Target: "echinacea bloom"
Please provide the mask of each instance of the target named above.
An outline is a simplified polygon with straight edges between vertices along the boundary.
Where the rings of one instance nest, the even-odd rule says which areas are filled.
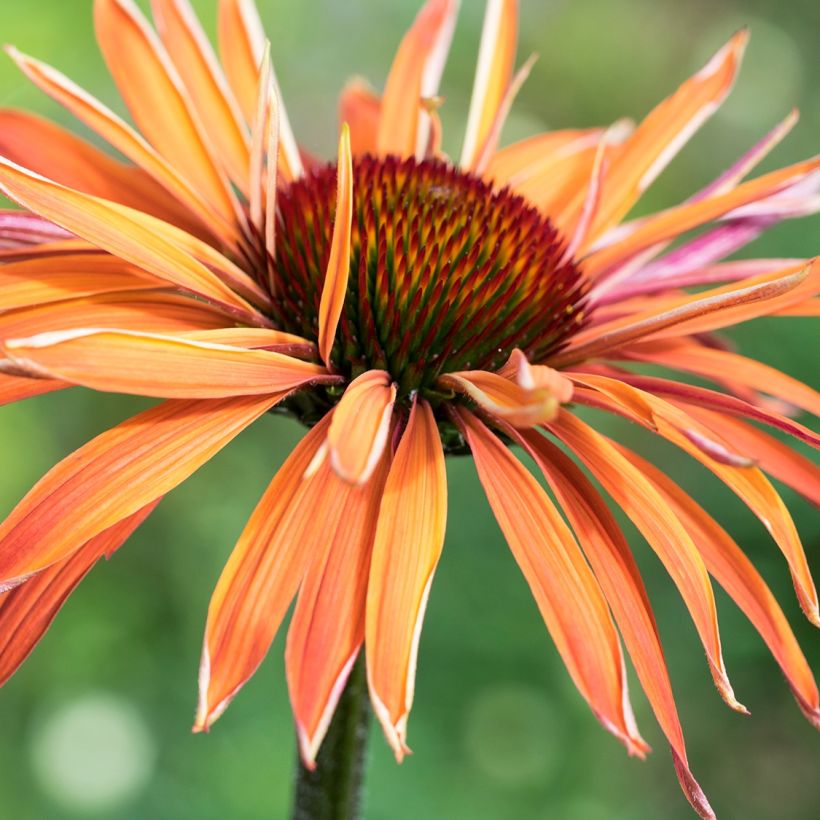
[[[654,616],[630,548],[592,477],[637,526],[676,584],[695,625],[720,697],[740,712],[723,661],[710,575],[727,590],[765,640],[808,720],[820,728],[820,701],[813,676],[772,592],[731,536],[664,472],[578,418],[573,407],[590,407],[627,418],[682,449],[719,477],[758,517],[784,555],[807,619],[820,626],[817,595],[795,526],[767,473],[820,503],[817,469],[753,421],[817,446],[820,437],[792,418],[797,411],[820,412],[820,396],[806,385],[728,348],[714,332],[762,316],[817,315],[820,263],[804,259],[723,260],[772,225],[819,209],[820,158],[746,179],[797,121],[789,115],[716,180],[683,203],[649,216],[624,221],[640,196],[725,98],[734,81],[748,36],[743,30],[638,125],[552,131],[500,148],[501,127],[531,63],[516,70],[517,2],[488,0],[463,151],[457,159],[442,155],[437,92],[456,18],[457,0],[429,0],[402,41],[380,96],[357,80],[343,89],[338,160],[330,165],[300,151],[281,100],[262,28],[251,0],[219,0],[219,61],[186,0],[153,0],[155,31],[130,0],[95,0],[95,21],[102,52],[136,125],[130,125],[50,66],[10,49],[24,75],[127,158],[123,164],[53,124],[20,111],[0,110],[0,188],[25,209],[0,216],[0,402],[78,386],[166,400],[97,437],[50,470],[0,526],[0,681],[8,680],[39,639],[68,595],[101,556],[110,556],[168,493],[249,425],[276,406],[310,428],[273,479],[242,534],[212,596],[203,648],[196,730],[208,729],[258,667],[295,597],[286,650],[287,675],[302,757],[311,766],[355,659],[364,647],[372,706],[398,759],[405,754],[421,623],[444,538],[447,503],[445,454],[470,452],[490,504],[573,681],[599,721],[636,756],[648,752],[629,707],[622,640],[668,742],[683,790],[701,817],[714,816],[690,769]],[[509,446],[528,452],[552,492],[550,496]],[[667,377],[643,375],[647,362],[667,369]],[[688,375],[713,383],[710,388],[687,384]]]

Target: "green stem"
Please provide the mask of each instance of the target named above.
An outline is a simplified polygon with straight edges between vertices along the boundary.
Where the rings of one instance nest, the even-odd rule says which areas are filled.
[[[370,710],[369,709],[364,658],[362,653],[354,665],[319,753],[315,770],[309,771],[298,758],[292,816],[292,820],[359,820],[362,815],[362,795]]]

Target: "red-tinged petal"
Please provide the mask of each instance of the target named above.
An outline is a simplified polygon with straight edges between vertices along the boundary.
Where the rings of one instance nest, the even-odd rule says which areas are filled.
[[[585,464],[606,490],[636,525],[663,563],[679,590],[689,611],[705,649],[710,668],[717,688],[727,705],[737,711],[746,712],[745,708],[735,699],[723,662],[714,597],[705,566],[696,546],[671,509],[651,483],[620,454],[610,440],[569,413],[563,411],[547,428],[561,439]]]
[[[659,303],[645,311],[624,316],[583,330],[574,337],[569,346],[552,361],[553,366],[565,366],[603,355],[610,351],[650,336],[654,339],[712,330],[767,313],[769,304],[777,305],[780,297],[796,290],[802,292],[801,285],[808,279],[811,268],[799,265],[738,283],[733,283],[707,291],[667,300],[653,300]],[[817,287],[820,276],[820,265],[815,265],[809,284],[811,288]]]
[[[388,77],[383,98],[377,141],[378,154],[396,154],[402,157],[421,156],[428,143],[429,121],[423,109],[423,98],[435,97],[449,47],[458,9],[458,0],[429,0],[422,9],[399,47]]]
[[[37,379],[14,376],[0,375],[0,407],[29,398],[62,389],[68,386],[58,381],[45,379]]]
[[[353,176],[349,129],[343,126],[340,140],[337,169],[337,198],[331,248],[320,302],[318,342],[320,356],[326,364],[330,365],[330,356],[344,303],[350,269],[351,233],[353,214]]]
[[[366,154],[375,154],[377,150],[377,142],[379,123],[381,112],[381,98],[369,88],[367,84],[360,80],[352,80],[343,89],[339,102],[339,120],[342,125],[347,123],[350,129],[351,139],[351,149],[354,157]]]
[[[637,200],[695,132],[717,109],[732,88],[748,38],[748,31],[744,29],[737,33],[712,59],[708,64],[659,105],[645,118],[625,145],[613,165],[604,186],[601,207],[596,217],[591,235],[595,236],[618,222],[631,208]]]
[[[473,169],[489,138],[512,77],[518,38],[518,0],[488,0],[485,15],[477,66],[460,165],[465,171]]]
[[[218,36],[221,58],[228,81],[248,123],[253,123],[256,110],[258,80],[266,41],[263,28],[253,0],[219,0]],[[281,169],[285,179],[289,181],[302,175],[304,168],[285,107],[280,105]],[[272,81],[277,99],[282,99],[275,73],[271,68]]]
[[[137,211],[66,188],[0,159],[0,188],[19,203],[105,250],[151,273],[169,283],[209,299],[254,325],[260,322],[258,313],[208,268],[169,239],[183,233],[163,223]]]
[[[281,331],[264,328],[253,328],[232,327],[212,330],[189,331],[179,334],[180,337],[197,341],[242,348],[266,349],[295,356],[297,352],[311,358],[315,357],[316,350],[314,345],[310,341],[299,336]]]
[[[10,48],[8,53],[28,78],[43,91],[63,106],[152,177],[170,193],[192,210],[215,235],[230,243],[236,241],[237,229],[233,216],[227,218],[216,211],[203,195],[196,189],[139,134],[124,121],[86,92],[53,68]]]
[[[371,555],[383,490],[389,468],[389,458],[383,458],[373,476],[365,485],[356,488],[340,487],[338,480],[328,477],[332,494],[341,493],[344,525],[327,531],[316,549],[303,581],[288,633],[286,655],[288,685],[296,723],[301,755],[306,766],[313,768],[316,756],[351,669],[364,642],[366,597]],[[328,544],[325,551],[320,546],[321,542]]]
[[[54,258],[44,257],[0,266],[0,311],[38,306],[44,304],[70,299],[108,293],[154,289],[163,286],[159,280],[149,276],[144,271],[110,255],[86,254],[67,254]]]
[[[236,218],[238,205],[226,176],[217,163],[203,124],[193,112],[181,81],[168,54],[132,0],[94,0],[94,16],[97,39],[109,70],[140,131],[159,153],[187,179],[226,221]]]
[[[237,102],[228,84],[211,45],[188,0],[152,0],[152,7],[158,33],[179,74],[201,123],[206,124],[208,137],[213,143],[217,158],[232,180],[244,194],[248,193],[248,179],[249,145],[247,129]]]
[[[804,550],[792,519],[782,499],[762,472],[753,466],[735,467],[715,459],[694,443],[682,430],[694,431],[707,438],[714,438],[714,434],[705,426],[678,407],[648,393],[644,393],[612,379],[617,389],[602,389],[600,406],[613,412],[624,414],[642,424],[642,419],[629,412],[618,398],[626,391],[632,391],[650,406],[654,419],[653,430],[701,462],[732,490],[757,516],[772,536],[787,560],[801,607],[809,620],[816,626],[820,626],[820,613],[816,591]],[[575,391],[578,402],[586,402],[580,391]],[[601,383],[608,381],[600,376]]]
[[[373,708],[399,762],[408,751],[406,744],[407,723],[413,699],[418,646],[426,603],[443,544],[446,524],[447,492],[444,458],[436,422],[430,406],[422,400],[414,405],[394,457],[384,491],[375,538],[367,593],[366,618],[367,672]]]
[[[246,427],[266,412],[282,398],[282,396],[244,397],[218,401],[169,401],[142,413],[100,435],[55,466],[37,483],[0,526],[0,588],[9,587],[69,556],[91,538],[165,494],[187,478]]]
[[[632,345],[617,354],[617,358],[624,358],[662,365],[672,369],[685,371],[718,382],[725,380],[770,395],[815,415],[820,415],[820,393],[809,386],[765,364],[730,351],[700,345],[688,340],[665,340],[663,341]]]
[[[0,248],[3,252],[3,260],[17,252],[24,254],[28,251],[36,253],[40,251],[42,247],[54,243],[60,244],[72,238],[70,233],[37,215],[18,210],[0,209]]]
[[[791,435],[816,448],[820,447],[820,435],[791,419],[733,396],[704,388],[675,381],[612,370],[609,374],[626,383],[641,390],[672,400],[716,411],[722,416],[728,415],[751,419],[767,424]]]
[[[35,577],[0,596],[0,687],[9,680],[39,642],[70,595],[99,559],[110,557],[149,515],[160,501],[156,500],[132,515],[113,525],[87,542],[71,556],[45,570]]]
[[[262,395],[294,390],[308,383],[329,380],[324,367],[270,351],[238,348],[227,345],[161,335],[115,330],[79,329],[53,332],[23,339],[6,339],[1,346],[8,359],[22,371],[43,378],[55,378],[101,391],[124,393],[162,398],[195,399],[215,399],[243,395]]]
[[[741,549],[717,522],[684,491],[655,466],[620,445],[616,445],[621,453],[631,461],[656,487],[675,510],[682,523],[696,540],[708,569],[746,615],[761,635],[786,676],[801,709],[816,727],[820,729],[820,698],[815,680],[793,633],[780,607],[765,582]]]
[[[331,464],[340,477],[355,484],[367,483],[380,460],[387,444],[396,392],[396,387],[387,371],[371,370],[356,378],[347,388],[335,410],[328,436]]]
[[[220,716],[263,659],[310,563],[326,553],[330,535],[346,528],[343,522],[350,493],[360,491],[335,477],[326,462],[308,476],[308,471],[326,437],[330,419],[329,414],[309,431],[280,468],[251,516],[220,577],[210,602],[199,675],[199,701],[194,731],[207,731]]]
[[[641,221],[627,232],[619,231],[618,240],[589,253],[584,262],[585,273],[592,279],[599,277],[643,251],[655,245],[675,238],[690,230],[706,224],[750,203],[770,197],[780,191],[805,179],[820,168],[820,158],[815,157],[746,182],[727,192],[674,207]]]
[[[10,338],[22,338],[48,332],[94,327],[105,327],[144,332],[173,333],[225,328],[226,318],[203,302],[174,294],[144,291],[136,293],[121,293],[77,299],[21,310],[11,311],[0,315],[0,341]]]
[[[512,432],[537,463],[568,518],[611,608],[642,685],[657,718],[671,746],[674,759],[683,763],[683,773],[676,764],[684,792],[691,801],[693,793],[702,797],[702,791],[688,770],[684,741],[661,644],[648,596],[630,548],[615,519],[599,493],[574,462],[544,436],[534,431]],[[692,801],[695,808],[703,804],[700,799]]]
[[[63,185],[143,211],[195,234],[207,236],[202,222],[195,217],[182,205],[168,195],[168,191],[145,171],[122,163],[54,123],[23,111],[6,109],[0,111],[0,155]]]
[[[630,753],[642,756],[649,749],[637,732],[626,692],[625,668],[619,640],[604,597],[572,534],[549,498],[534,478],[493,433],[468,411],[459,409],[457,418],[473,454],[480,480],[499,525],[532,591],[539,609],[574,682],[602,724],[625,744]]]
[[[751,458],[760,469],[794,489],[820,507],[820,469],[808,459],[795,451],[787,445],[758,429],[735,418],[729,418],[721,413],[680,403],[687,413],[697,418],[728,441],[735,449]]]
[[[456,391],[469,397],[483,409],[517,427],[532,427],[554,418],[561,404],[570,400],[572,393],[572,384],[558,372],[548,367],[530,365],[519,351],[498,374],[479,370],[450,373],[439,377],[437,383],[442,388]]]

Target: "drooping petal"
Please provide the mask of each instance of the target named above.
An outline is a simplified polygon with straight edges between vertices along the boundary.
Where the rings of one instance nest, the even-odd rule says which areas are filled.
[[[383,491],[390,460],[384,456],[367,484],[353,489],[339,487],[339,482],[330,477],[330,493],[342,492],[345,524],[326,533],[323,541],[327,543],[327,552],[318,548],[305,574],[288,633],[286,655],[288,686],[295,716],[302,761],[311,769],[315,764],[315,758],[351,669],[363,644],[365,632],[365,609],[371,554]],[[334,412],[334,422],[340,408],[341,404]]]
[[[37,483],[0,526],[0,589],[10,587],[69,556],[91,538],[165,494],[187,478],[246,427],[282,399],[282,396],[244,397],[218,401],[169,401],[140,414],[98,436],[58,464]]]
[[[65,254],[55,259],[44,257],[0,266],[0,311],[31,307],[63,300],[100,294],[155,289],[162,286],[160,282],[139,269],[115,257],[104,254]]]
[[[212,140],[217,158],[232,180],[244,194],[248,193],[248,178],[249,146],[247,129],[237,102],[227,82],[209,41],[188,0],[152,0],[152,7],[159,35],[182,81],[201,122],[207,126],[208,139]]]
[[[702,124],[716,111],[731,89],[748,39],[748,31],[744,29],[738,32],[710,61],[707,65],[686,82],[673,94],[662,102],[645,118],[625,145],[613,166],[604,186],[601,205],[590,235],[596,236],[619,221]]]
[[[201,263],[158,232],[163,223],[137,211],[63,187],[0,158],[0,187],[16,201],[111,253],[178,287],[198,294],[244,317],[252,324],[259,324],[259,315],[248,303]],[[166,233],[175,231],[171,226],[166,226]]]
[[[803,713],[816,727],[820,729],[820,699],[814,677],[779,605],[763,579],[741,549],[712,517],[658,468],[620,445],[616,445],[621,453],[635,464],[674,508],[680,520],[698,543],[699,549],[710,572],[726,590],[759,632],[782,669]]]
[[[381,99],[363,80],[355,79],[346,84],[341,94],[339,102],[339,125],[347,124],[350,128],[351,140],[351,150],[354,157],[366,154],[376,154],[379,123],[381,113]]]
[[[331,464],[340,477],[355,484],[367,483],[381,458],[387,444],[396,392],[396,387],[387,371],[371,370],[356,378],[347,388],[335,410],[328,436]]]
[[[408,750],[406,744],[407,722],[413,699],[418,646],[428,595],[443,544],[446,522],[447,494],[444,458],[436,422],[429,404],[422,401],[415,403],[395,454],[386,483],[375,536],[366,603],[366,634],[368,682],[375,713],[398,760],[402,759]]]
[[[820,415],[820,395],[816,390],[768,365],[733,352],[699,345],[689,340],[683,339],[632,345],[620,353],[617,357],[657,364],[674,369],[689,372],[717,382],[724,379],[773,396],[816,415]]]
[[[211,599],[200,668],[199,702],[194,731],[207,731],[260,664],[275,636],[308,566],[326,556],[333,536],[348,533],[346,516],[354,503],[351,499],[362,497],[367,491],[345,483],[334,474],[325,460],[314,469],[317,453],[321,453],[330,421],[329,414],[308,432],[279,470],[251,516],[220,577]]]
[[[197,399],[215,399],[241,395],[259,395],[290,391],[311,382],[321,382],[328,379],[326,370],[322,367],[271,351],[239,348],[217,343],[153,334],[116,330],[78,329],[4,341],[2,347],[7,357],[24,372],[43,378],[55,378],[101,391],[124,393],[162,398]]]
[[[33,578],[0,596],[0,687],[9,680],[39,642],[70,595],[101,557],[109,558],[147,518],[160,501],[156,500],[132,515],[113,525],[89,541],[69,557],[45,570]]]
[[[321,358],[328,365],[344,303],[350,270],[351,236],[353,213],[353,176],[349,129],[343,126],[339,147],[337,170],[337,197],[331,249],[320,301],[318,343]]]
[[[188,206],[210,228],[214,235],[230,243],[237,239],[237,227],[232,213],[229,218],[216,211],[206,198],[197,190],[140,135],[123,120],[97,100],[53,68],[21,53],[10,47],[8,53],[29,79],[152,177],[181,202]]]
[[[696,796],[691,802],[696,811],[709,804],[689,770],[683,736],[660,640],[648,596],[630,548],[615,519],[599,493],[574,462],[544,436],[534,430],[514,433],[539,466],[565,512],[611,608],[644,690],[677,759],[682,788],[687,797]]]
[[[140,131],[159,153],[191,183],[227,221],[238,218],[238,206],[227,178],[217,162],[203,124],[191,109],[181,80],[169,56],[141,13],[131,0],[94,0],[94,18],[98,42],[112,76]]]
[[[168,191],[143,169],[126,165],[54,123],[27,112],[4,108],[0,113],[0,155],[60,184],[143,211],[199,236],[207,237],[203,222],[195,217],[188,209],[173,197],[168,197]]]
[[[619,641],[605,599],[572,534],[540,485],[496,436],[468,411],[459,408],[457,418],[473,454],[480,480],[495,516],[536,600],[538,607],[574,682],[602,724],[625,744],[630,753],[642,756],[649,748],[637,732],[626,692],[625,668]]]
[[[429,120],[423,109],[422,100],[436,94],[452,36],[458,7],[458,0],[428,0],[402,41],[389,73],[382,102],[377,144],[379,154],[396,154],[402,157],[421,156],[428,143]]]
[[[472,170],[489,136],[512,76],[518,37],[518,0],[488,0],[485,15],[477,66],[460,165],[463,170]]]
[[[227,78],[248,124],[253,123],[256,109],[258,80],[266,42],[263,28],[253,0],[219,0],[218,35],[220,53]],[[289,181],[300,177],[304,171],[300,154],[285,107],[280,105],[280,159],[282,176]],[[270,70],[276,98],[280,100],[282,96],[273,69]]]
[[[715,440],[715,435],[704,425],[680,408],[651,394],[640,391],[616,380],[609,380],[605,377],[596,377],[604,408],[624,415],[647,426],[699,461],[711,471],[751,509],[767,529],[787,560],[799,602],[808,619],[816,626],[820,626],[820,610],[815,586],[801,542],[793,521],[782,499],[762,472],[754,466],[734,466],[716,458],[693,440],[692,433],[703,438]],[[623,400],[623,396],[630,392],[650,408],[653,422],[649,425],[644,417],[633,414]],[[578,401],[586,401],[579,390],[575,392]]]
[[[517,427],[532,427],[554,418],[561,404],[568,402],[572,395],[572,384],[558,372],[546,366],[529,364],[521,351],[515,351],[510,360],[497,374],[479,370],[450,373],[440,376],[437,383],[441,388],[453,390],[469,397],[485,410]]]
[[[0,375],[0,407],[9,404],[68,387],[59,381],[43,379],[35,379],[16,376]]]
[[[569,346],[550,362],[554,366],[564,366],[589,359],[650,336],[654,339],[663,338],[667,335],[683,335],[689,332],[703,332],[734,324],[752,316],[765,315],[767,303],[779,304],[778,298],[795,290],[799,291],[813,269],[808,288],[820,287],[820,264],[809,268],[802,266],[791,267],[738,283],[733,283],[707,291],[668,300],[658,300],[660,303],[645,311],[626,315],[582,331],[573,338]]]
[[[745,712],[745,708],[735,699],[723,662],[714,597],[705,566],[696,546],[671,509],[657,491],[616,449],[608,439],[568,412],[563,411],[547,428],[561,439],[580,458],[606,490],[636,525],[663,563],[679,590],[692,618],[705,649],[710,668],[717,688],[727,705],[738,711]]]

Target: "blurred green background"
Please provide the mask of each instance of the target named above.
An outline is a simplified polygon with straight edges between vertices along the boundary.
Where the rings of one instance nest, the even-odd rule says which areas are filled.
[[[48,636],[0,696],[0,796],[2,817],[201,820],[286,817],[295,745],[283,674],[281,635],[264,665],[208,737],[190,735],[201,637],[210,592],[245,519],[301,430],[285,420],[268,418],[257,424],[172,495],[110,564],[97,567],[62,612]],[[450,463],[451,499],[447,545],[430,601],[421,647],[416,700],[408,736],[415,754],[398,768],[377,731],[372,731],[367,819],[637,820],[692,817],[675,779],[667,749],[636,681],[631,688],[640,726],[656,752],[644,763],[628,759],[620,745],[602,730],[574,690],[489,512],[469,460]],[[536,50],[541,56],[509,122],[506,141],[550,127],[603,124],[625,115],[639,117],[704,62],[740,25],[750,24],[753,36],[740,81],[728,103],[691,143],[641,204],[642,210],[673,204],[716,175],[796,104],[803,120],[766,168],[817,153],[820,130],[820,7],[812,0],[663,1],[655,0],[551,0],[523,3],[521,56]],[[633,529],[627,527],[654,599],[694,769],[720,817],[793,820],[820,816],[820,746],[759,638],[726,596],[718,593],[725,655],[736,693],[754,715],[745,719],[725,709],[716,693],[689,618],[668,578]],[[362,74],[380,86],[402,32],[416,12],[417,0],[261,0],[279,78],[298,135],[309,149],[331,156],[335,140],[335,97],[347,75]],[[0,512],[5,513],[43,472],[75,447],[145,404],[77,390],[0,409]],[[93,40],[90,2],[2,0],[1,39],[56,65],[116,109],[122,110]],[[658,461],[724,522],[773,586],[815,669],[820,668],[820,644],[798,609],[783,561],[759,522],[706,472],[627,427],[606,427]],[[817,335],[806,320],[772,320],[738,328],[731,336],[749,353],[816,383]],[[468,102],[483,11],[479,0],[467,0],[462,11],[443,87],[448,149],[456,151]],[[759,255],[808,256],[820,250],[817,218],[779,227],[752,249]],[[34,109],[69,122],[6,61],[0,62],[0,105]],[[820,525],[814,508],[784,489],[816,569]],[[216,0],[193,0],[212,32]]]

